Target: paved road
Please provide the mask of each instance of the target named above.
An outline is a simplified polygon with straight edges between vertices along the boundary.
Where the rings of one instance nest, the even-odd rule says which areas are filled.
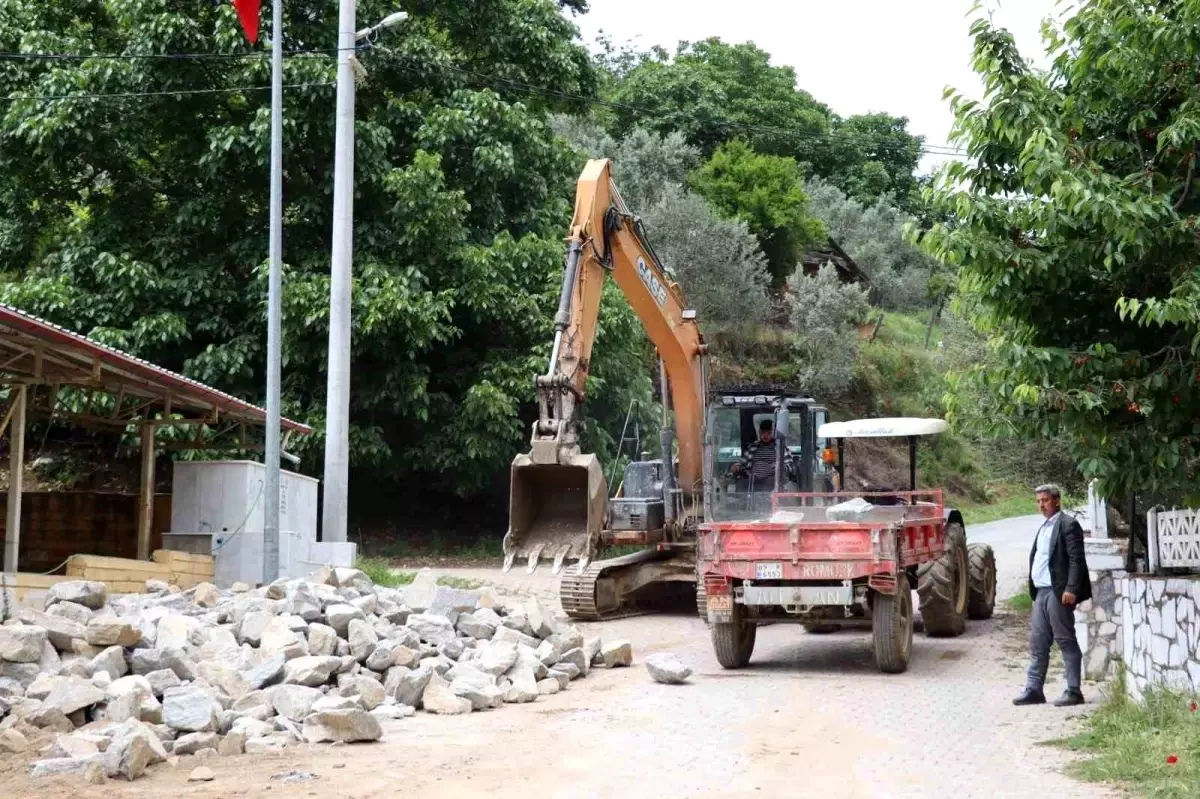
[[[745,670],[725,671],[714,661],[706,625],[693,614],[653,615],[581,626],[586,635],[632,642],[635,660],[632,669],[594,670],[563,693],[464,717],[424,715],[387,724],[383,743],[333,748],[300,746],[269,757],[247,756],[209,760],[216,780],[200,785],[185,782],[193,764],[186,757],[177,769],[159,768],[137,782],[93,789],[72,777],[33,783],[23,777],[0,781],[0,795],[38,795],[44,799],[181,795],[200,797],[308,796],[317,797],[524,797],[586,799],[593,797],[820,797],[826,799],[988,798],[1046,796],[1087,799],[1120,795],[1101,786],[1078,784],[1061,773],[1067,754],[1038,743],[1067,734],[1077,725],[1081,709],[1014,708],[1009,700],[1020,689],[1024,659],[1024,620],[1001,610],[993,620],[971,623],[965,636],[947,640],[915,635],[911,667],[902,675],[882,675],[873,664],[870,633],[848,631],[817,637],[788,624],[761,628],[753,660]],[[1031,525],[1026,518],[969,528],[968,538],[994,544],[1004,581],[1019,580]],[[557,581],[546,568],[530,576],[516,569],[505,575],[496,570],[441,570],[552,598]],[[688,685],[666,686],[651,681],[642,663],[653,652],[674,652],[696,670]],[[298,768],[316,778],[290,787],[270,776]]]
[[[1034,514],[981,524],[969,525],[966,529],[968,542],[977,542],[990,544],[995,552],[997,561],[997,601],[1007,598],[1024,590],[1030,545],[1044,517]]]

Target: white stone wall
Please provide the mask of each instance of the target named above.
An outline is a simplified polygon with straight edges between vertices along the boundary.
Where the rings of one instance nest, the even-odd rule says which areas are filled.
[[[1084,678],[1091,680],[1104,680],[1122,659],[1124,648],[1124,620],[1122,610],[1127,579],[1124,571],[1090,571],[1093,594],[1093,598],[1075,612],[1077,638],[1084,655]]]
[[[1127,665],[1127,684],[1131,695],[1139,700],[1148,686],[1161,685],[1184,691],[1200,692],[1200,610],[1196,607],[1200,599],[1200,575],[1180,578],[1138,575],[1123,578],[1119,596],[1121,623],[1121,658]]]

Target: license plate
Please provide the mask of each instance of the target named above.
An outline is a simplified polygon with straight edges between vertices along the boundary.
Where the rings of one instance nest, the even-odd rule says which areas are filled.
[[[732,595],[711,595],[707,597],[707,605],[708,609],[718,611],[728,611],[732,609]]]
[[[833,587],[811,586],[748,586],[743,589],[743,600],[746,605],[759,606],[819,606],[826,605],[845,606],[853,604],[853,589],[848,586]]]
[[[783,571],[781,563],[755,563],[755,579],[783,579]]]

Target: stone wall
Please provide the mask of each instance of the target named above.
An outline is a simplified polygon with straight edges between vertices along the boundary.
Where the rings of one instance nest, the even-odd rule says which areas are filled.
[[[1075,611],[1077,639],[1084,654],[1084,679],[1103,680],[1115,669],[1116,664],[1122,660],[1124,643],[1122,603],[1126,582],[1126,572],[1118,570],[1090,571],[1094,598]]]
[[[1124,590],[1120,600],[1122,620],[1122,657],[1127,667],[1127,683],[1131,695],[1138,699],[1149,685],[1159,685],[1190,692],[1200,692],[1200,654],[1196,651],[1200,643],[1200,575],[1180,578],[1144,575],[1126,577]]]

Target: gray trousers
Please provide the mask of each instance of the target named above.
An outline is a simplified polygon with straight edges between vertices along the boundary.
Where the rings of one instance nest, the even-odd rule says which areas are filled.
[[[1073,609],[1063,605],[1054,593],[1053,589],[1039,587],[1033,606],[1030,635],[1031,662],[1027,672],[1026,688],[1042,692],[1048,669],[1051,643],[1057,643],[1064,661],[1068,689],[1080,691],[1081,683],[1082,653],[1076,637]]]

